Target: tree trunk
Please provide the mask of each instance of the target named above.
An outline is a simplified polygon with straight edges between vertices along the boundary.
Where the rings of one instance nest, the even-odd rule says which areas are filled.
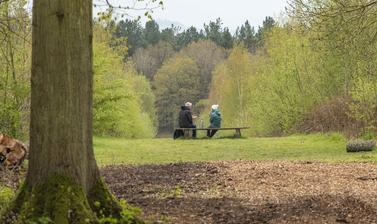
[[[92,102],[93,82],[92,59],[92,0],[34,0],[33,5],[32,71],[31,86],[31,103],[30,146],[29,167],[25,183],[11,209],[23,223],[27,220],[38,221],[42,217],[58,223],[96,223],[99,218],[113,217],[118,220],[122,219],[122,223],[136,223],[136,219],[128,217],[122,217],[122,209],[106,188],[100,178],[99,171],[94,156],[92,141]]]
[[[59,174],[70,177],[85,188],[87,193],[93,186],[95,179],[98,175],[98,170],[94,158],[92,146],[92,84],[93,80],[92,61],[92,11],[91,0],[77,0],[73,1],[67,0],[35,0],[33,7],[33,29],[31,95],[30,157],[30,164],[26,182],[31,186],[45,181],[50,175]]]

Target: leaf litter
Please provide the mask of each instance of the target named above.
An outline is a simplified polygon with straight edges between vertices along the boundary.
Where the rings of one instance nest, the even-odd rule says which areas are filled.
[[[152,223],[180,223],[184,224],[197,223],[229,223],[233,224],[256,223],[377,223],[377,164],[369,163],[345,163],[289,162],[276,161],[266,162],[242,161],[230,162],[186,163],[161,165],[121,166],[110,166],[102,169],[102,173],[110,188],[119,198],[124,198],[130,203],[143,209],[145,217],[152,217]]]
[[[131,204],[142,208],[144,217],[152,223],[205,224],[289,223],[377,223],[377,163],[331,163],[309,162],[267,161],[262,162],[248,161],[230,161],[228,162],[184,163],[160,165],[121,165],[105,167],[101,169],[102,176],[114,194],[119,198],[125,199]],[[17,190],[25,174],[25,170],[13,172],[1,170],[0,184]]]

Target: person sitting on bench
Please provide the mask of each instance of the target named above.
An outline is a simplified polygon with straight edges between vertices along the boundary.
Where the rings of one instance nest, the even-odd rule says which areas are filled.
[[[219,105],[212,105],[210,115],[210,124],[209,128],[221,128],[221,120],[222,120],[220,111],[219,110]],[[207,136],[211,138],[215,135],[218,130],[207,130]]]
[[[193,122],[193,116],[191,112],[192,107],[192,103],[188,102],[186,102],[184,106],[181,107],[181,110],[179,114],[179,127],[182,128],[196,128],[196,126]],[[192,137],[195,138],[196,138],[196,130],[193,130],[192,133]]]

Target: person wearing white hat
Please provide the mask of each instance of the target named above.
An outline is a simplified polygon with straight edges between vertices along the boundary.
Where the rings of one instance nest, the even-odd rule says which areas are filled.
[[[211,138],[212,137],[215,135],[218,130],[217,131],[216,128],[220,128],[221,128],[221,120],[222,122],[221,114],[219,109],[219,105],[216,104],[211,106],[210,119],[210,124],[209,128],[215,128],[216,129],[215,130],[208,130],[207,132],[207,136]]]
[[[181,106],[181,110],[179,114],[179,127],[182,128],[196,128],[196,126],[193,122],[193,116],[191,111],[192,107],[192,103],[191,102],[187,102],[183,105],[185,106]],[[196,130],[193,130],[192,135],[193,138],[196,138]]]
[[[185,105],[187,107],[191,110],[192,106],[192,103],[190,102],[186,102]]]

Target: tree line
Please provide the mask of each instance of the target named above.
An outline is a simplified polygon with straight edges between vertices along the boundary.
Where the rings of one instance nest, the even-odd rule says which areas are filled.
[[[221,19],[204,24],[202,30],[192,27],[185,30],[174,26],[161,30],[154,20],[147,21],[143,27],[138,20],[129,20],[115,21],[110,17],[98,19],[94,22],[94,89],[94,115],[93,120],[94,134],[134,138],[152,137],[159,131],[170,131],[176,124],[176,116],[177,110],[184,101],[191,101],[197,105],[196,110],[200,111],[200,107],[208,96],[212,79],[212,72],[217,64],[225,59],[234,45],[242,43],[252,52],[262,44],[262,35],[276,23],[271,17],[267,17],[263,26],[256,31],[247,21],[237,29],[236,34],[231,34],[228,28],[223,26]],[[1,84],[0,89],[3,105],[0,109],[0,131],[16,137],[27,138],[29,131],[30,97],[31,31],[30,13],[26,9],[27,0],[11,0],[0,4],[0,36],[7,44],[1,46],[0,56],[2,65],[0,69]]]
[[[222,22],[221,18],[209,22],[208,24],[204,23],[203,28],[199,29],[193,26],[186,29],[176,26],[172,24],[171,27],[167,28],[161,30],[157,22],[153,20],[147,21],[143,27],[140,22],[141,21],[125,19],[118,22],[112,21],[110,25],[115,27],[114,36],[118,38],[126,37],[129,50],[128,52],[130,56],[134,55],[139,48],[146,48],[157,44],[160,42],[164,42],[169,45],[174,51],[178,51],[186,47],[191,43],[201,40],[208,40],[213,42],[217,45],[226,49],[231,49],[234,45],[243,42],[251,51],[255,51],[256,47],[262,45],[262,37],[265,32],[275,25],[275,20],[271,17],[266,17],[262,26],[256,29],[247,21],[236,29],[235,33],[233,35],[227,26],[226,28]]]
[[[376,128],[376,52],[376,28],[375,22],[376,4],[367,1],[357,2],[350,0],[344,3],[337,0],[315,4],[308,1],[290,0],[285,23],[279,23],[267,16],[261,27],[255,28],[247,21],[232,34],[219,19],[203,25],[202,29],[191,27],[184,30],[175,26],[161,30],[154,20],[147,21],[144,26],[137,20],[127,20],[115,21],[110,18],[95,21],[94,32],[94,130],[95,134],[138,138],[151,137],[160,132],[171,132],[177,125],[177,115],[180,105],[187,101],[194,103],[194,112],[201,115],[201,119],[207,120],[207,111],[211,104],[220,104],[226,126],[251,126],[249,135],[282,135],[300,132],[319,132],[340,131],[350,136],[373,135]],[[1,79],[0,92],[3,105],[0,109],[0,131],[16,136],[27,136],[30,99],[30,16],[25,9],[26,0],[12,0],[0,5],[0,37],[6,44],[0,45],[0,75]]]
[[[158,132],[171,132],[172,129],[177,126],[177,114],[180,107],[184,101],[189,101],[195,104],[196,113],[200,113],[209,97],[210,87],[214,70],[217,65],[228,57],[229,53],[234,46],[243,45],[251,53],[255,53],[257,48],[262,47],[265,34],[271,30],[276,24],[273,18],[267,16],[261,27],[256,30],[248,21],[238,27],[235,33],[231,34],[228,28],[223,26],[220,18],[215,21],[211,21],[203,26],[200,30],[194,27],[183,30],[173,25],[171,28],[160,30],[158,24],[153,20],[147,21],[144,27],[137,21],[129,20],[120,21],[120,22],[111,21],[107,24],[114,30],[113,36],[115,39],[122,38],[128,39],[126,45],[129,50],[124,57],[125,61],[132,61],[136,70],[150,80],[156,99],[156,107],[158,122]]]
[[[300,132],[308,133],[313,132],[329,132],[334,131],[341,132],[349,136],[371,138],[375,136],[377,124],[377,31],[376,20],[377,4],[373,1],[343,1],[333,0],[314,3],[310,1],[292,0],[288,12],[289,22],[274,27],[265,35],[264,46],[258,48],[255,54],[251,54],[244,46],[240,45],[234,48],[228,58],[222,63],[217,66],[214,72],[210,96],[210,101],[222,104],[225,125],[251,125],[250,135],[282,135]]]

